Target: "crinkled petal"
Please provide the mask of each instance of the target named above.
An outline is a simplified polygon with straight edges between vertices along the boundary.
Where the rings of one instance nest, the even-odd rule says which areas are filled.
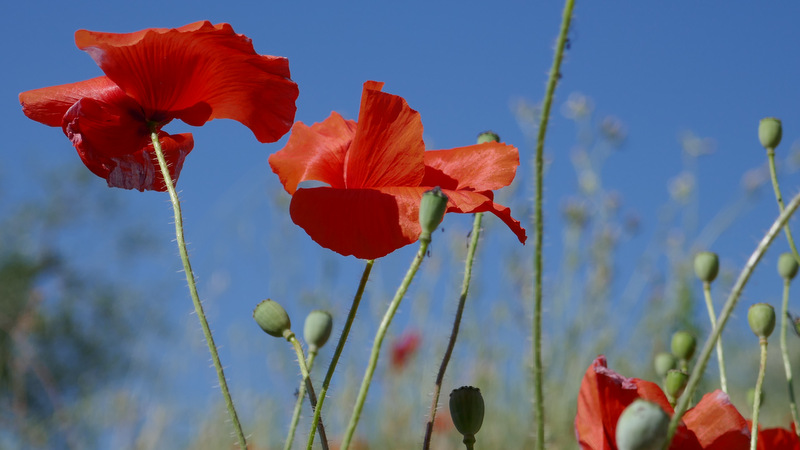
[[[422,138],[423,128],[418,112],[410,108],[402,97],[381,92],[383,83],[368,81],[364,85],[357,129],[351,147],[346,156],[344,177],[347,189],[374,188],[392,186],[419,186],[424,176],[424,158],[425,146]]]
[[[294,119],[298,87],[291,79],[286,58],[256,54],[249,38],[235,33],[229,24],[213,25],[208,21],[191,24],[177,29],[148,29],[133,33],[104,33],[79,30],[75,36],[77,46],[89,53],[105,74],[142,105],[147,119],[160,122],[178,118],[189,124],[198,126],[213,118],[226,118],[239,121],[252,130],[260,142],[274,142],[289,130]]]
[[[338,189],[325,187],[306,189],[299,189],[294,193],[290,206],[290,214],[294,223],[302,227],[311,238],[321,246],[346,256],[351,255],[363,259],[375,259],[386,255],[399,248],[414,242],[418,239],[420,228],[418,222],[418,209],[423,190],[419,188],[395,188],[389,193],[371,189]]]
[[[425,176],[421,185],[430,186],[439,186],[443,189],[484,191],[496,190],[509,185],[514,179],[519,162],[519,154],[515,147],[501,143],[490,142],[481,144],[445,150],[429,151],[424,152],[425,170]]]
[[[165,191],[166,187],[157,164],[148,129],[142,118],[137,116],[137,103],[118,89],[101,100],[90,98],[84,98],[75,103],[64,116],[62,125],[65,133],[72,142],[85,165],[95,174],[107,180],[109,186],[129,189]],[[193,147],[193,140],[190,134],[170,135],[164,132],[159,132],[162,148],[174,181],[177,182],[185,157]]]
[[[344,119],[334,111],[329,118],[320,123],[316,123],[309,127],[301,122],[297,122],[293,125],[290,137],[285,147],[269,157],[269,163],[273,172],[279,176],[281,182],[288,193],[293,194],[301,182],[311,180],[321,181],[335,188],[344,188],[344,162],[345,156],[355,134],[356,122]]]
[[[493,194],[491,191],[479,192],[443,189],[443,191],[448,197],[448,207],[446,212],[468,213],[485,212],[490,212],[502,220],[518,238],[520,242],[524,244],[527,238],[525,229],[521,227],[520,222],[512,217],[510,208],[497,204],[493,202]]]
[[[53,127],[62,126],[63,118],[69,109],[79,100],[85,97],[101,99],[121,93],[119,87],[107,77],[103,76],[79,82],[37,89],[24,92],[18,96],[25,115],[31,119]]]
[[[685,414],[682,419],[688,428],[693,432],[704,449],[715,449],[719,450],[741,448],[747,448],[750,441],[750,430],[747,422],[733,405],[727,395],[720,390],[716,390],[703,396],[699,403]]]
[[[758,450],[800,450],[800,440],[794,431],[783,428],[772,428],[768,429],[759,429],[757,447]]]

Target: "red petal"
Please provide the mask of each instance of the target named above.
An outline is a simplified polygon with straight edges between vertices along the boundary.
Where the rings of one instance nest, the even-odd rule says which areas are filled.
[[[279,177],[286,190],[290,194],[294,194],[299,183],[304,181],[313,180],[324,182],[335,188],[344,188],[344,162],[345,156],[355,134],[356,122],[343,119],[339,114],[333,112],[329,118],[320,123],[316,123],[309,127],[301,122],[294,123],[289,140],[284,148],[269,157],[269,162],[272,169]]]
[[[424,157],[425,147],[422,137],[423,127],[418,112],[410,108],[402,97],[381,92],[382,83],[368,81],[364,84],[357,130],[349,151],[346,156],[344,179],[348,189],[371,188],[394,186],[419,186],[424,176]]]
[[[375,259],[386,255],[399,248],[416,241],[419,235],[418,212],[419,204],[424,188],[393,188],[388,193],[370,189],[338,189],[321,187],[309,189],[299,189],[294,194],[289,208],[293,222],[302,227],[316,243],[324,247],[346,256],[352,255],[362,259]]]
[[[50,126],[61,126],[64,115],[81,98],[88,97],[100,99],[112,95],[114,91],[119,91],[119,87],[107,77],[99,77],[84,81],[68,84],[37,89],[24,92],[18,96],[25,115],[31,119]]]
[[[484,192],[458,191],[443,189],[443,191],[448,197],[448,207],[447,212],[469,213],[482,212],[491,212],[503,221],[517,236],[520,242],[524,244],[527,238],[525,230],[521,227],[520,222],[512,217],[510,208],[497,204],[493,202],[493,195],[491,191]]]
[[[704,449],[720,449],[747,448],[750,440],[750,431],[746,421],[732,404],[728,396],[719,390],[705,395],[698,404],[684,415],[683,421],[689,429],[693,432]]]
[[[516,169],[519,165],[519,156],[516,148],[509,145],[493,142],[446,150],[428,151],[424,153],[425,169],[425,175],[422,185],[429,186],[439,186],[443,189],[487,191],[499,189],[509,185],[515,177]]]
[[[120,90],[108,90],[102,100],[86,97],[75,103],[64,116],[63,129],[72,142],[85,165],[95,174],[106,179],[109,186],[129,189],[165,191],[166,187],[161,176],[155,157],[148,129],[142,118],[137,116],[138,104]],[[185,157],[193,148],[193,140],[190,134],[170,135],[160,131],[162,147],[174,181],[177,181]]]
[[[75,36],[77,46],[89,53],[102,70],[130,96],[137,100],[144,108],[147,119],[160,122],[178,118],[192,125],[198,126],[213,118],[227,118],[236,120],[249,127],[260,142],[274,142],[289,130],[295,115],[295,101],[298,95],[297,85],[289,78],[288,59],[256,54],[249,38],[236,34],[228,24],[213,25],[209,22],[198,22],[178,29],[148,29],[133,33],[117,34],[79,30]]]
[[[760,429],[758,435],[757,450],[800,450],[800,440],[796,434],[793,431],[782,428],[772,428],[768,429]]]

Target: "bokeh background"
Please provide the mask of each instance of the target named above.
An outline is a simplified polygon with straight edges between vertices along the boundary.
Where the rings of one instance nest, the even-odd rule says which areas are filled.
[[[26,119],[16,96],[25,90],[88,79],[102,72],[73,42],[76,29],[127,33],[149,27],[176,27],[200,20],[229,23],[252,40],[258,53],[286,56],[300,90],[296,120],[309,124],[323,120],[334,110],[357,119],[362,82],[376,79],[420,112],[430,150],[470,145],[481,131],[492,129],[521,152],[516,183],[497,195],[532,230],[533,138],[562,8],[559,2],[214,2],[33,1],[8,3],[0,17],[6,64],[0,75],[3,144],[0,151],[0,448],[230,448],[233,442],[205,345],[180,270],[167,194],[110,189],[84,168],[63,133]],[[653,379],[652,354],[667,349],[671,331],[690,328],[703,340],[709,329],[699,286],[688,265],[696,250],[718,251],[724,272],[713,292],[719,310],[734,277],[778,213],[757,134],[758,121],[767,115],[783,119],[785,140],[778,150],[781,182],[787,198],[798,191],[798,176],[800,4],[674,2],[667,4],[578,2],[548,135],[545,214],[545,353],[549,448],[575,448],[572,426],[578,382],[597,353],[608,354],[610,366],[626,375]],[[252,308],[263,298],[278,300],[288,309],[298,332],[308,311],[324,307],[334,313],[336,338],[365,263],[316,246],[288,217],[288,198],[266,160],[286,142],[262,145],[239,123],[219,119],[196,129],[174,121],[167,131],[194,133],[196,143],[179,180],[192,261],[239,412],[254,448],[281,448],[299,379],[294,355],[285,343],[264,335],[251,319]],[[477,440],[488,448],[525,448],[531,439],[530,364],[532,245],[523,246],[492,216],[487,216],[461,336],[443,391],[469,383],[482,388],[490,413]],[[388,347],[411,340],[419,344],[401,364],[392,364],[386,347],[358,434],[365,448],[414,448],[421,442],[435,374],[455,310],[471,216],[448,216],[390,332]],[[376,325],[415,252],[413,244],[378,261],[325,408],[329,435],[339,436],[349,415]],[[746,325],[746,306],[764,301],[779,305],[782,284],[773,266],[787,245],[781,236],[758,269],[725,333],[735,403],[745,410],[744,392],[757,376],[756,343]],[[779,359],[773,350],[774,395],[767,393],[766,424],[788,426]],[[461,441],[446,423],[446,407],[435,448],[457,448]],[[321,351],[314,379],[321,380],[334,344]],[[706,388],[714,388],[716,365],[711,361]],[[308,422],[304,416],[298,442],[303,441]]]

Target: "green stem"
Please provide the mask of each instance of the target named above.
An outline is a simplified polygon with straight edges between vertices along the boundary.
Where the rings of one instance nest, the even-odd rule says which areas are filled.
[[[458,306],[447,348],[442,360],[436,379],[432,401],[429,413],[429,418],[426,425],[426,429],[423,446],[425,450],[429,449],[440,394],[446,369],[453,351],[458,334],[471,279],[471,275],[474,258],[480,234],[483,213],[476,213],[474,219],[470,242],[467,254],[464,277]]]
[[[304,381],[302,380],[298,389],[298,394],[293,414],[289,431],[284,446],[284,450],[290,450],[292,445],[302,409],[302,404],[306,391],[306,386]],[[309,348],[309,354],[306,362],[309,372],[311,371],[317,352]]]
[[[760,362],[759,371],[755,388],[753,409],[750,448],[750,450],[757,450],[758,430],[758,424],[762,391],[767,359],[767,339],[763,337],[759,339],[760,345]]]
[[[394,315],[400,303],[411,283],[424,257],[430,242],[430,237],[421,236],[419,249],[409,268],[388,309],[384,316],[376,334],[367,368],[359,390],[353,412],[340,447],[343,450],[347,450],[351,441],[360,417],[367,394],[378,360],[382,343]]]
[[[788,348],[786,340],[787,333],[788,311],[789,289],[791,280],[787,278],[784,282],[781,322],[780,343],[781,350],[787,382],[790,407],[792,419],[795,426],[795,431],[800,438],[800,422],[798,419],[798,413],[797,406],[794,394],[793,383],[793,378],[791,370],[791,365],[788,352]]]
[[[768,148],[767,152],[772,183],[774,190],[777,203],[781,212],[784,210],[784,205],[781,192],[778,181],[775,160],[774,148]],[[784,227],[785,234],[792,253],[796,260],[800,263],[800,255],[797,249],[790,229],[787,223]]]
[[[685,390],[677,404],[669,425],[668,434],[664,449],[668,449],[683,415],[687,411],[689,403],[695,392],[717,341],[733,311],[749,278],[760,260],[782,228],[800,205],[800,194],[797,194],[788,204],[784,210],[773,223],[760,242],[746,263],[735,283],[717,321],[717,325],[705,343],[691,374]]]
[[[155,125],[150,125],[151,138],[162,176],[170,197],[173,208],[177,242],[195,312],[200,322],[217,374],[220,386],[230,418],[234,427],[238,440],[240,449],[247,449],[246,440],[233,403],[215,343],[197,291],[195,279],[192,270],[184,237],[181,207],[158,136],[158,132]]]
[[[307,450],[311,450],[312,448],[315,434],[314,431],[317,423],[320,419],[321,410],[324,402],[327,396],[327,391],[340,356],[342,352],[354,320],[375,260],[368,260],[355,295],[343,329],[338,342],[330,364],[323,382],[319,397],[319,401],[315,409],[310,432],[307,444]]]
[[[718,361],[721,387],[722,391],[726,394],[728,394],[727,385],[727,380],[721,339],[716,342],[716,349]],[[710,283],[704,281],[703,286],[703,290],[706,303],[712,328],[716,328],[716,318],[710,290]]]
[[[299,341],[293,333],[289,331],[289,334],[286,338],[292,345],[297,355],[298,361],[302,376],[308,395],[312,410],[316,410],[317,406],[317,398],[310,377],[309,369],[308,369],[303,351]],[[324,450],[328,450],[328,443],[323,423],[320,418],[316,426],[317,431],[319,432],[321,444]],[[313,427],[312,427],[312,434],[314,429]]]
[[[562,16],[561,26],[556,46],[554,58],[549,77],[543,102],[537,140],[535,163],[535,218],[534,297],[533,340],[533,366],[534,400],[536,427],[536,449],[544,450],[544,416],[543,369],[541,349],[542,319],[542,283],[543,261],[543,203],[544,145],[548,122],[556,85],[561,76],[560,69],[566,44],[574,6],[574,0],[566,0]]]

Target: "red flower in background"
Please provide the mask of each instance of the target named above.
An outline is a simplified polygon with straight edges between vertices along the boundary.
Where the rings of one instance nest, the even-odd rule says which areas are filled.
[[[193,148],[192,134],[169,135],[160,128],[176,118],[196,127],[216,118],[235,119],[251,129],[260,142],[274,142],[289,130],[294,118],[298,88],[290,78],[287,58],[256,54],[249,38],[235,33],[229,24],[213,25],[206,20],[175,29],[148,29],[132,33],[116,34],[78,30],[75,36],[77,47],[88,52],[104,72],[104,76],[80,82],[23,92],[19,97],[25,114],[32,119],[50,126],[60,126],[76,148],[85,165],[95,174],[107,180],[109,186],[129,189],[165,191],[165,186],[154,158],[149,127],[156,126],[173,179],[177,180],[185,157]]]
[[[403,333],[400,338],[392,343],[390,351],[390,366],[395,370],[402,370],[419,347],[421,340],[419,333],[415,331],[411,331]]]
[[[418,112],[410,108],[402,97],[381,92],[383,83],[369,81],[364,84],[358,122],[344,119],[335,112],[326,120],[309,127],[300,122],[294,125],[287,145],[269,158],[270,165],[291,197],[290,213],[293,221],[300,226],[320,245],[346,256],[351,255],[364,259],[375,259],[416,241],[421,231],[418,219],[419,204],[423,193],[438,185],[448,197],[447,211],[460,213],[491,212],[500,218],[524,244],[526,236],[518,221],[511,217],[510,209],[493,202],[493,190],[510,185],[520,161],[515,147],[499,143],[488,143],[446,150],[426,151],[422,138],[423,128]],[[299,183],[311,180],[327,183],[328,187],[298,188]]]
[[[774,428],[764,429],[759,427],[758,433],[757,450],[800,450],[800,440],[794,430],[793,424],[792,429],[778,428]],[[752,421],[748,420],[748,425],[752,430]]]
[[[655,383],[635,378],[626,378],[607,368],[606,358],[602,355],[597,357],[584,376],[579,392],[577,413],[575,421],[576,436],[582,449],[603,450],[616,450],[616,423],[623,410],[636,399],[641,398],[658,404],[671,416],[674,412],[662,390]],[[669,449],[715,449],[720,450],[749,448],[750,433],[747,422],[731,403],[727,395],[718,390],[705,395],[696,406],[685,414]]]

